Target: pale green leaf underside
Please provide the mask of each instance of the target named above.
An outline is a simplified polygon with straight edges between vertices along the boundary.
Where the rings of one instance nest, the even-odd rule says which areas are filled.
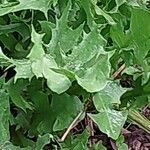
[[[97,92],[103,89],[109,81],[108,78],[109,78],[110,70],[110,65],[109,61],[108,54],[104,54],[106,55],[102,55],[96,63],[92,67],[88,68],[84,71],[83,75],[80,75],[76,76],[77,81],[79,85],[80,85],[89,92]]]
[[[79,85],[80,85],[89,92],[96,92],[102,90],[106,85],[107,84],[110,72],[109,54],[104,51],[103,47],[105,46],[106,42],[104,38],[99,34],[99,31],[97,26],[94,26],[92,30],[89,34],[84,34],[82,41],[77,45],[78,46],[73,47],[72,53],[66,58],[66,63],[65,68],[66,68],[75,72],[75,76]],[[95,62],[93,62],[89,67],[88,64],[93,60],[91,59],[96,58]],[[82,73],[79,72],[81,71]]]
[[[50,69],[53,68],[58,68],[56,63],[54,59],[50,56],[45,54],[45,53],[42,47],[42,37],[44,36],[37,33],[36,32],[32,26],[32,31],[31,38],[32,36],[32,41],[34,44],[33,48],[31,50],[30,54],[28,56],[31,61],[32,65],[31,66],[33,72],[35,76],[39,77],[43,77],[47,79],[47,84],[50,89],[55,92],[59,94],[64,92],[65,91],[71,86],[71,82],[70,81],[65,75],[57,73],[54,71]]]
[[[15,66],[16,76],[15,74],[14,82],[18,81],[17,80],[17,79],[21,79],[22,78],[31,80],[31,79],[34,75],[32,71],[31,64],[32,63],[28,60],[17,60],[13,61],[12,59],[12,61]]]
[[[96,123],[101,131],[107,134],[107,135],[115,140],[117,139],[125,122],[127,118],[127,113],[123,112],[121,112],[109,109],[105,109],[100,112],[101,113],[95,114],[88,114],[92,120]]]
[[[66,61],[66,65],[65,67],[69,69],[74,70],[75,72],[81,69],[82,69],[83,65],[92,59],[95,55],[104,54],[105,54],[104,48],[103,48],[106,44],[106,40],[98,33],[101,31],[99,31],[97,26],[95,25],[92,30],[89,34],[86,34],[84,33],[82,41],[76,46],[73,47],[72,53],[68,56]]]
[[[43,74],[44,76],[47,80],[47,84],[50,89],[55,92],[59,94],[63,93],[64,92],[71,86],[71,82],[70,81],[65,75],[61,74],[55,72],[50,69],[46,69],[48,70],[45,70]]]
[[[125,94],[126,90],[127,89],[123,88],[117,84],[118,83],[112,82],[110,81],[105,87],[104,89],[95,94],[93,98],[94,98],[94,104],[97,109],[97,110],[101,110],[101,109],[103,106],[101,102],[102,101],[106,103],[106,108],[108,105],[108,107],[112,105],[113,104],[120,104],[120,98],[123,94],[124,92]]]
[[[114,111],[112,107],[114,103],[120,104],[120,98],[121,96],[126,90],[120,87],[115,83],[111,82],[109,82],[104,89],[94,95],[93,100],[94,104],[96,108],[99,113],[97,114],[89,114],[90,116],[93,120],[98,126],[101,131],[105,133],[110,137],[114,139],[117,139],[120,133],[120,131],[125,122],[127,117],[127,113],[125,112],[117,111],[115,109]]]

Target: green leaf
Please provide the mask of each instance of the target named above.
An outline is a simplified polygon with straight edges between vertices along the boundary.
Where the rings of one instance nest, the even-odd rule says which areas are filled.
[[[71,85],[71,83],[69,79],[65,75],[61,74],[55,72],[50,69],[46,68],[44,71],[43,76],[44,74],[44,76],[47,80],[47,84],[50,89],[55,92],[59,94],[60,94],[66,91]]]
[[[60,19],[57,19],[56,25],[54,29],[54,27],[50,27],[52,28],[52,38],[49,45],[49,51],[50,53],[54,53],[56,56],[54,57],[58,57],[57,56],[58,51],[60,51],[60,53],[64,54],[68,52],[78,41],[79,36],[80,37],[83,27],[82,25],[75,29],[70,29],[72,28],[68,26],[68,19],[69,11],[71,8],[71,4],[70,0],[69,1],[66,8],[64,10]]]
[[[45,76],[43,77],[47,78],[46,76],[46,72],[48,72],[50,70],[53,72],[51,69],[52,68],[57,68],[57,65],[54,59],[51,57],[47,55],[43,56],[41,59],[37,59],[33,61],[31,66],[32,68],[33,73],[34,73],[37,78]]]
[[[100,55],[98,54],[105,54],[104,47],[106,45],[106,41],[105,40],[101,35],[99,32],[98,27],[95,25],[92,30],[89,34],[84,33],[82,41],[77,45],[78,46],[73,47],[72,53],[66,58],[66,65],[65,67],[76,72],[83,68],[83,65],[89,61],[94,57],[96,58]]]
[[[98,93],[95,94],[93,98],[94,104],[99,113],[97,114],[89,114],[89,115],[98,126],[101,131],[105,133],[110,137],[114,139],[117,139],[120,133],[121,129],[123,126],[127,118],[127,112],[113,110],[112,107],[113,105],[111,104],[118,103],[116,104],[120,103],[120,97],[125,91],[120,87],[113,83],[109,83],[103,90]],[[112,94],[113,92],[113,96]]]
[[[47,84],[50,89],[55,92],[59,94],[64,92],[71,86],[71,82],[70,81],[65,75],[57,73],[54,71],[50,69],[53,68],[58,68],[56,63],[54,59],[50,56],[45,54],[43,47],[42,42],[43,35],[41,34],[36,33],[36,32],[32,26],[32,31],[31,38],[33,39],[31,39],[34,44],[31,50],[31,51],[27,57],[31,60],[31,67],[34,74],[37,78],[42,77],[46,78],[47,80]]]
[[[131,1],[130,1],[128,0],[128,3],[129,5],[138,7],[140,5],[138,4],[142,2],[138,1],[135,0]]]
[[[13,80],[11,80],[10,82],[9,80],[8,87],[9,85],[8,90],[9,96],[10,96],[12,101],[16,106],[20,108],[25,112],[26,112],[26,109],[32,110],[32,106],[31,103],[27,102],[21,95],[26,85],[26,82],[23,80],[19,80],[14,84]]]
[[[66,95],[68,94],[56,95],[57,94],[53,95],[52,102],[51,106],[52,106],[54,113],[57,117],[57,118],[54,124],[53,129],[55,131],[61,130],[69,126],[70,124],[73,120],[78,114],[79,113],[82,111],[83,107],[82,103],[80,101],[77,97]]]
[[[6,66],[10,64],[10,60],[3,52],[0,46],[0,62],[1,64],[0,65],[5,65],[3,66],[7,65]]]
[[[31,69],[31,62],[25,59],[21,60],[17,60],[11,59],[4,55],[1,49],[0,50],[0,59],[1,63],[5,66],[6,64],[6,66],[10,65],[15,66],[16,76],[15,74],[14,83],[15,81],[16,83],[17,79],[22,78],[27,79],[25,78],[29,78],[31,81],[31,79],[34,75]]]
[[[21,10],[25,10],[29,9],[38,10],[42,11],[45,15],[47,18],[47,12],[49,9],[52,2],[52,0],[46,0],[42,1],[42,0],[37,1],[33,0],[28,1],[24,0],[19,0],[19,3],[16,3],[16,5],[9,6],[9,5],[7,6],[6,4],[6,7],[0,8],[0,16],[6,15],[7,14],[11,12],[16,12]]]
[[[39,136],[36,143],[36,145],[35,150],[43,150],[44,146],[47,144],[49,144],[51,139],[53,139],[53,136],[50,134],[46,134],[42,136]]]
[[[40,59],[35,60],[37,61],[33,61],[32,66],[31,65],[33,73],[35,74],[37,78],[42,77],[46,78],[47,80],[47,84],[50,89],[55,92],[59,94],[65,92],[71,85],[71,83],[69,79],[64,75],[56,72],[51,69],[53,68],[57,68],[57,65],[53,58],[48,56],[47,54]]]
[[[19,146],[15,146],[10,142],[8,141],[4,143],[5,144],[0,147],[2,150],[13,150],[11,149],[16,150],[32,150],[32,148],[30,147],[22,148]]]
[[[41,59],[44,55],[45,53],[42,46],[43,41],[42,43],[42,39],[44,35],[45,34],[38,34],[35,30],[33,26],[32,27],[31,40],[34,44],[30,52],[27,57],[28,59],[29,57],[31,61],[36,61],[34,60]]]
[[[118,150],[128,150],[128,146],[124,143],[118,147]]]
[[[17,41],[12,34],[8,33],[9,34],[4,34],[0,35],[0,39],[3,44],[5,48],[9,49],[11,52],[15,47],[15,46],[17,43]]]
[[[147,54],[149,50],[150,44],[150,25],[149,27],[150,19],[150,14],[149,12],[142,9],[136,8],[132,10],[131,22],[131,26],[130,28],[133,40],[132,43],[133,41],[134,47],[134,51],[135,55],[138,60],[143,61],[143,60]]]
[[[86,69],[83,73],[83,75],[76,75],[76,77],[78,84],[82,86],[83,88],[89,92],[97,92],[101,90],[106,86],[109,81],[108,79],[109,77],[110,72],[110,68],[109,57],[107,53],[103,55],[101,55],[101,56],[97,62],[91,67]]]
[[[135,73],[135,75],[142,72],[141,71],[141,70],[133,66],[130,66],[126,68],[122,71],[122,74],[126,73],[126,74],[130,75],[134,75]]]
[[[112,26],[110,31],[111,37],[114,43],[117,44],[118,47],[121,48],[127,47],[130,43],[130,34],[128,33],[124,33],[123,28],[124,27],[119,24],[116,25]]]
[[[104,105],[108,105],[104,103],[106,102],[101,101],[102,104],[101,104],[103,108],[101,109],[100,113],[96,114],[88,114],[91,119],[97,124],[99,129],[103,132],[107,134],[109,138],[110,137],[113,138],[115,140],[117,139],[125,122],[127,118],[127,113],[125,112],[116,111],[108,108]]]
[[[62,148],[63,146],[62,150],[87,150],[88,148],[87,149],[88,138],[88,134],[87,130],[85,130],[81,133],[83,134],[77,134],[75,137],[71,136],[68,140],[67,138],[63,144],[62,142]]]
[[[35,86],[32,82],[32,84],[29,88],[29,94],[31,98],[32,102],[34,105],[34,113],[32,117],[33,121],[32,121],[30,130],[29,131],[29,135],[38,135],[40,132],[40,135],[43,135],[44,133],[48,133],[52,132],[53,125],[56,118],[56,116],[53,112],[52,108],[49,103],[48,95],[41,91],[36,87],[36,85],[38,86],[37,82],[34,83],[36,83]]]
[[[42,31],[45,35],[44,34],[43,40],[46,44],[50,43],[52,31],[51,30],[51,23],[47,21],[40,21],[40,26],[41,24]]]
[[[26,41],[29,37],[30,39],[30,31],[28,26],[24,23],[11,23],[13,24],[5,25],[0,25],[0,36],[2,34],[6,34],[10,33],[17,32],[21,35],[23,39],[21,40]]]
[[[118,147],[118,150],[128,150],[128,148],[127,144],[124,143],[124,136],[122,135],[120,135],[116,142],[116,146]]]
[[[87,23],[89,26],[90,27],[94,26],[93,25],[94,17],[91,11],[92,6],[90,1],[88,0],[80,0],[80,2],[86,13],[87,17]],[[78,1],[79,0],[77,0],[77,1]]]
[[[22,129],[27,130],[30,128],[30,124],[31,118],[32,118],[31,113],[27,113],[21,110],[19,110],[17,116],[15,117],[15,121],[11,124],[16,124],[17,128],[16,126],[16,129],[24,128]],[[33,144],[32,142],[31,146]]]
[[[91,150],[107,150],[102,144],[101,142],[96,143],[98,144],[94,144],[92,148],[89,149]]]
[[[15,65],[15,68],[16,74],[14,78],[14,82],[18,81],[16,80],[18,79],[22,79],[20,78],[27,79],[31,80],[34,75],[31,67],[31,62],[27,60],[23,59],[21,60],[12,60],[13,65]]]
[[[125,3],[127,1],[125,0],[115,0],[117,5],[117,7],[118,7]]]
[[[116,6],[110,11],[108,12],[113,13],[117,13],[120,6],[124,4],[124,3],[128,1],[125,0],[115,0]]]
[[[106,12],[96,5],[95,6],[95,10],[97,14],[97,15],[101,15],[107,20],[110,25],[112,25],[116,24],[116,23],[110,15],[106,13]]]
[[[94,98],[94,104],[96,108],[98,111],[102,109],[101,107],[104,107],[102,106],[100,101],[104,101],[109,105],[107,106],[111,106],[113,104],[120,104],[120,97],[125,93],[127,89],[121,87],[121,86],[114,82],[110,82],[105,86],[106,87],[94,95],[93,100]]]
[[[0,143],[0,148],[2,144],[3,145],[4,142],[9,140],[10,139],[9,130],[9,123],[10,113],[9,98],[8,94],[6,93],[4,89],[1,88],[0,91],[0,134],[1,132],[0,136],[1,134]]]

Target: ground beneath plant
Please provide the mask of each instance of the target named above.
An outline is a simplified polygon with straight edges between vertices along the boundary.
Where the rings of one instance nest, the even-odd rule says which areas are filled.
[[[129,149],[130,150],[150,150],[150,134],[147,133],[143,130],[134,125],[132,125],[128,128],[128,132],[130,133],[127,133],[124,135],[126,140],[127,145],[128,143]]]
[[[72,134],[79,134],[83,132],[85,128],[89,131],[90,136],[88,144],[89,147],[93,145],[91,144],[97,144],[95,143],[101,142],[107,149],[108,150],[118,150],[117,145],[116,147],[115,141],[110,138],[105,134],[100,131],[96,125],[96,124],[93,123],[92,120],[87,117],[84,117],[86,118],[74,126],[72,130],[71,131]],[[124,137],[125,138],[125,142],[128,146],[128,150],[150,150],[150,134],[145,131],[137,126],[137,125],[126,123],[121,133]],[[147,117],[150,121],[150,107],[145,107],[142,112],[146,118]],[[51,145],[48,144],[44,149],[46,150],[50,150]]]
[[[122,134],[124,135],[126,144],[128,145],[128,149],[131,150],[150,150],[150,134],[149,134],[135,125],[131,125],[128,129],[123,129]],[[117,150],[117,148],[114,141],[102,133],[98,135],[95,136],[104,143],[102,144],[107,147],[107,150]]]
[[[150,150],[150,134],[149,134],[143,130],[139,128],[139,127],[135,125],[131,125],[131,127],[130,125],[128,129],[127,127],[127,132],[125,133],[124,134],[126,141],[127,145],[128,143],[129,149],[130,150]],[[144,107],[143,113],[149,120],[150,118],[150,107],[146,107],[145,109]]]
[[[139,128],[138,126],[132,124],[130,125],[125,129],[123,129],[122,134],[124,135],[126,144],[128,145],[128,149],[131,150],[150,150],[150,134],[145,131],[144,130]],[[145,107],[143,110],[143,114],[149,119],[150,119],[150,107]]]
[[[123,135],[125,139],[125,143],[128,145],[128,149],[131,150],[150,150],[150,134],[145,131],[137,126],[138,125],[130,124],[126,124],[126,125],[122,130],[122,135]],[[117,150],[116,144],[115,143],[112,139],[108,138],[108,136],[99,131],[99,130],[93,122],[91,127],[91,122],[87,119],[78,124],[72,131],[75,134],[77,134],[83,131],[85,127],[88,128],[89,132],[91,135],[89,139],[89,145],[101,141],[106,148],[107,146],[107,150]],[[144,107],[143,113],[149,120],[150,118],[150,107],[146,107],[145,109]]]

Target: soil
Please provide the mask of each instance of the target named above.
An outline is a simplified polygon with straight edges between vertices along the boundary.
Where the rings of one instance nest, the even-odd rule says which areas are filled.
[[[124,134],[125,139],[127,144],[129,148],[129,150],[150,150],[150,134],[149,134],[143,130],[139,128],[139,127],[135,125],[131,125],[128,129],[128,131],[131,133]]]
[[[122,130],[122,135],[124,136],[125,140],[125,142],[128,146],[128,150],[150,150],[150,134],[145,131],[137,126],[138,125],[130,124],[126,124],[124,128]],[[105,134],[101,132],[100,131],[94,123],[93,122],[93,127],[91,128],[88,123],[89,121],[89,119],[85,119],[76,126],[72,131],[75,134],[83,133],[82,132],[88,125],[88,128],[93,131],[91,132],[90,130],[89,133],[91,135],[89,139],[89,143],[96,143],[100,141],[101,141],[103,145],[108,149],[106,150],[117,150],[117,148],[115,143],[116,142],[111,139]],[[143,114],[149,119],[150,119],[150,107],[145,107],[143,110]],[[95,134],[93,135],[92,133],[93,133]],[[90,144],[89,145],[90,147]]]
[[[125,134],[124,135],[125,139],[127,144],[128,144],[129,150],[150,150],[150,134],[141,129],[137,126],[135,125],[131,125],[127,130],[130,132]],[[146,117],[150,120],[150,107],[146,107],[143,109],[143,113],[145,116]]]

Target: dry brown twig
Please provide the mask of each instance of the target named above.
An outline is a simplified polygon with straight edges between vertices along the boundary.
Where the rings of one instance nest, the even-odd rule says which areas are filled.
[[[71,130],[77,122],[80,117],[82,116],[83,112],[80,112],[72,122],[67,129],[63,135],[60,140],[60,142],[63,142],[64,141]]]
[[[112,76],[114,79],[125,69],[125,64],[124,64],[122,65],[121,65],[117,71],[116,70]]]
[[[64,141],[69,133],[78,123],[79,118],[85,113],[87,108],[88,108],[88,104],[92,101],[91,100],[90,98],[87,104],[85,104],[84,110],[79,113],[69,126],[59,141],[62,142]]]
[[[89,140],[89,145],[91,148],[94,143],[95,145],[95,142],[93,138],[94,136],[94,132],[93,121],[91,120],[92,119],[87,116],[87,120],[88,130],[91,138]]]

